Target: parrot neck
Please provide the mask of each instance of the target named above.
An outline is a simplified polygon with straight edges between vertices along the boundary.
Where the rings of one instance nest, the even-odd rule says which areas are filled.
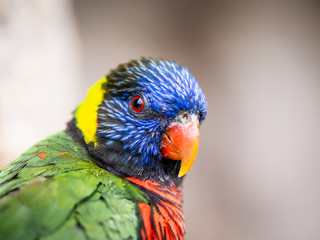
[[[83,133],[77,126],[75,122],[77,120],[74,118],[68,123],[66,131],[72,136],[74,140],[78,142],[87,149],[88,152],[94,160],[96,165],[106,170],[111,172],[116,175],[122,177],[132,177],[137,178],[141,180],[150,180],[156,182],[160,182],[168,186],[180,186],[182,182],[183,177],[181,178],[178,177],[178,171],[180,168],[180,161],[178,161],[167,159],[163,159],[157,166],[157,168],[152,168],[147,165],[144,167],[136,164],[132,161],[126,159],[127,154],[121,148],[121,144],[115,143],[110,146],[106,146],[101,144],[96,147],[94,142],[86,143],[84,137]],[[122,167],[120,170],[119,166]]]
[[[184,217],[182,209],[182,200],[181,185],[177,187],[172,182],[171,186],[166,185],[150,180],[142,180],[128,176],[127,179],[138,187],[150,197],[151,204],[139,202],[139,207],[143,222],[141,230],[142,239],[183,239],[185,232]]]

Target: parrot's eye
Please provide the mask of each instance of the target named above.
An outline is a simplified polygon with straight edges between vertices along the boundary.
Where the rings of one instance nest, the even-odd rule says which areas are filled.
[[[138,112],[142,111],[142,110],[144,107],[144,102],[142,98],[143,97],[138,96],[136,96],[132,99],[131,103],[131,107],[133,111]]]

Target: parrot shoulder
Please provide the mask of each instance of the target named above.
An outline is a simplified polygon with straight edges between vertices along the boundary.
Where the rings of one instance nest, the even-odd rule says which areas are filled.
[[[0,239],[97,239],[102,237],[106,239],[138,239],[140,232],[140,221],[138,211],[138,202],[148,203],[148,197],[135,186],[125,179],[120,178],[92,163],[92,159],[81,145],[74,142],[66,132],[61,132],[40,142],[29,149],[7,167],[0,172]]]

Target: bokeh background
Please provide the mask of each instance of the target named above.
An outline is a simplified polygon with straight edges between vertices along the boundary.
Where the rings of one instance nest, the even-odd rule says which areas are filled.
[[[320,6],[317,1],[168,1],[148,1],[22,0],[0,0],[0,167],[4,166],[37,141],[64,128],[73,111],[86,94],[86,89],[120,63],[144,56],[160,57],[175,60],[188,67],[199,82],[208,99],[208,116],[202,127],[200,147],[197,161],[184,182],[184,205],[188,239],[251,240],[315,240],[320,239],[320,162]]]

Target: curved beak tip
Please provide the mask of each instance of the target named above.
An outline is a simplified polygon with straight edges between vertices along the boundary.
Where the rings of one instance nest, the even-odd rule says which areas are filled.
[[[170,159],[175,160],[181,160],[181,164],[179,172],[178,177],[184,176],[191,168],[196,158],[198,150],[199,142],[199,125],[198,121],[191,121],[184,124],[179,124],[171,126],[166,133],[163,138],[163,142],[161,150],[163,156]]]

